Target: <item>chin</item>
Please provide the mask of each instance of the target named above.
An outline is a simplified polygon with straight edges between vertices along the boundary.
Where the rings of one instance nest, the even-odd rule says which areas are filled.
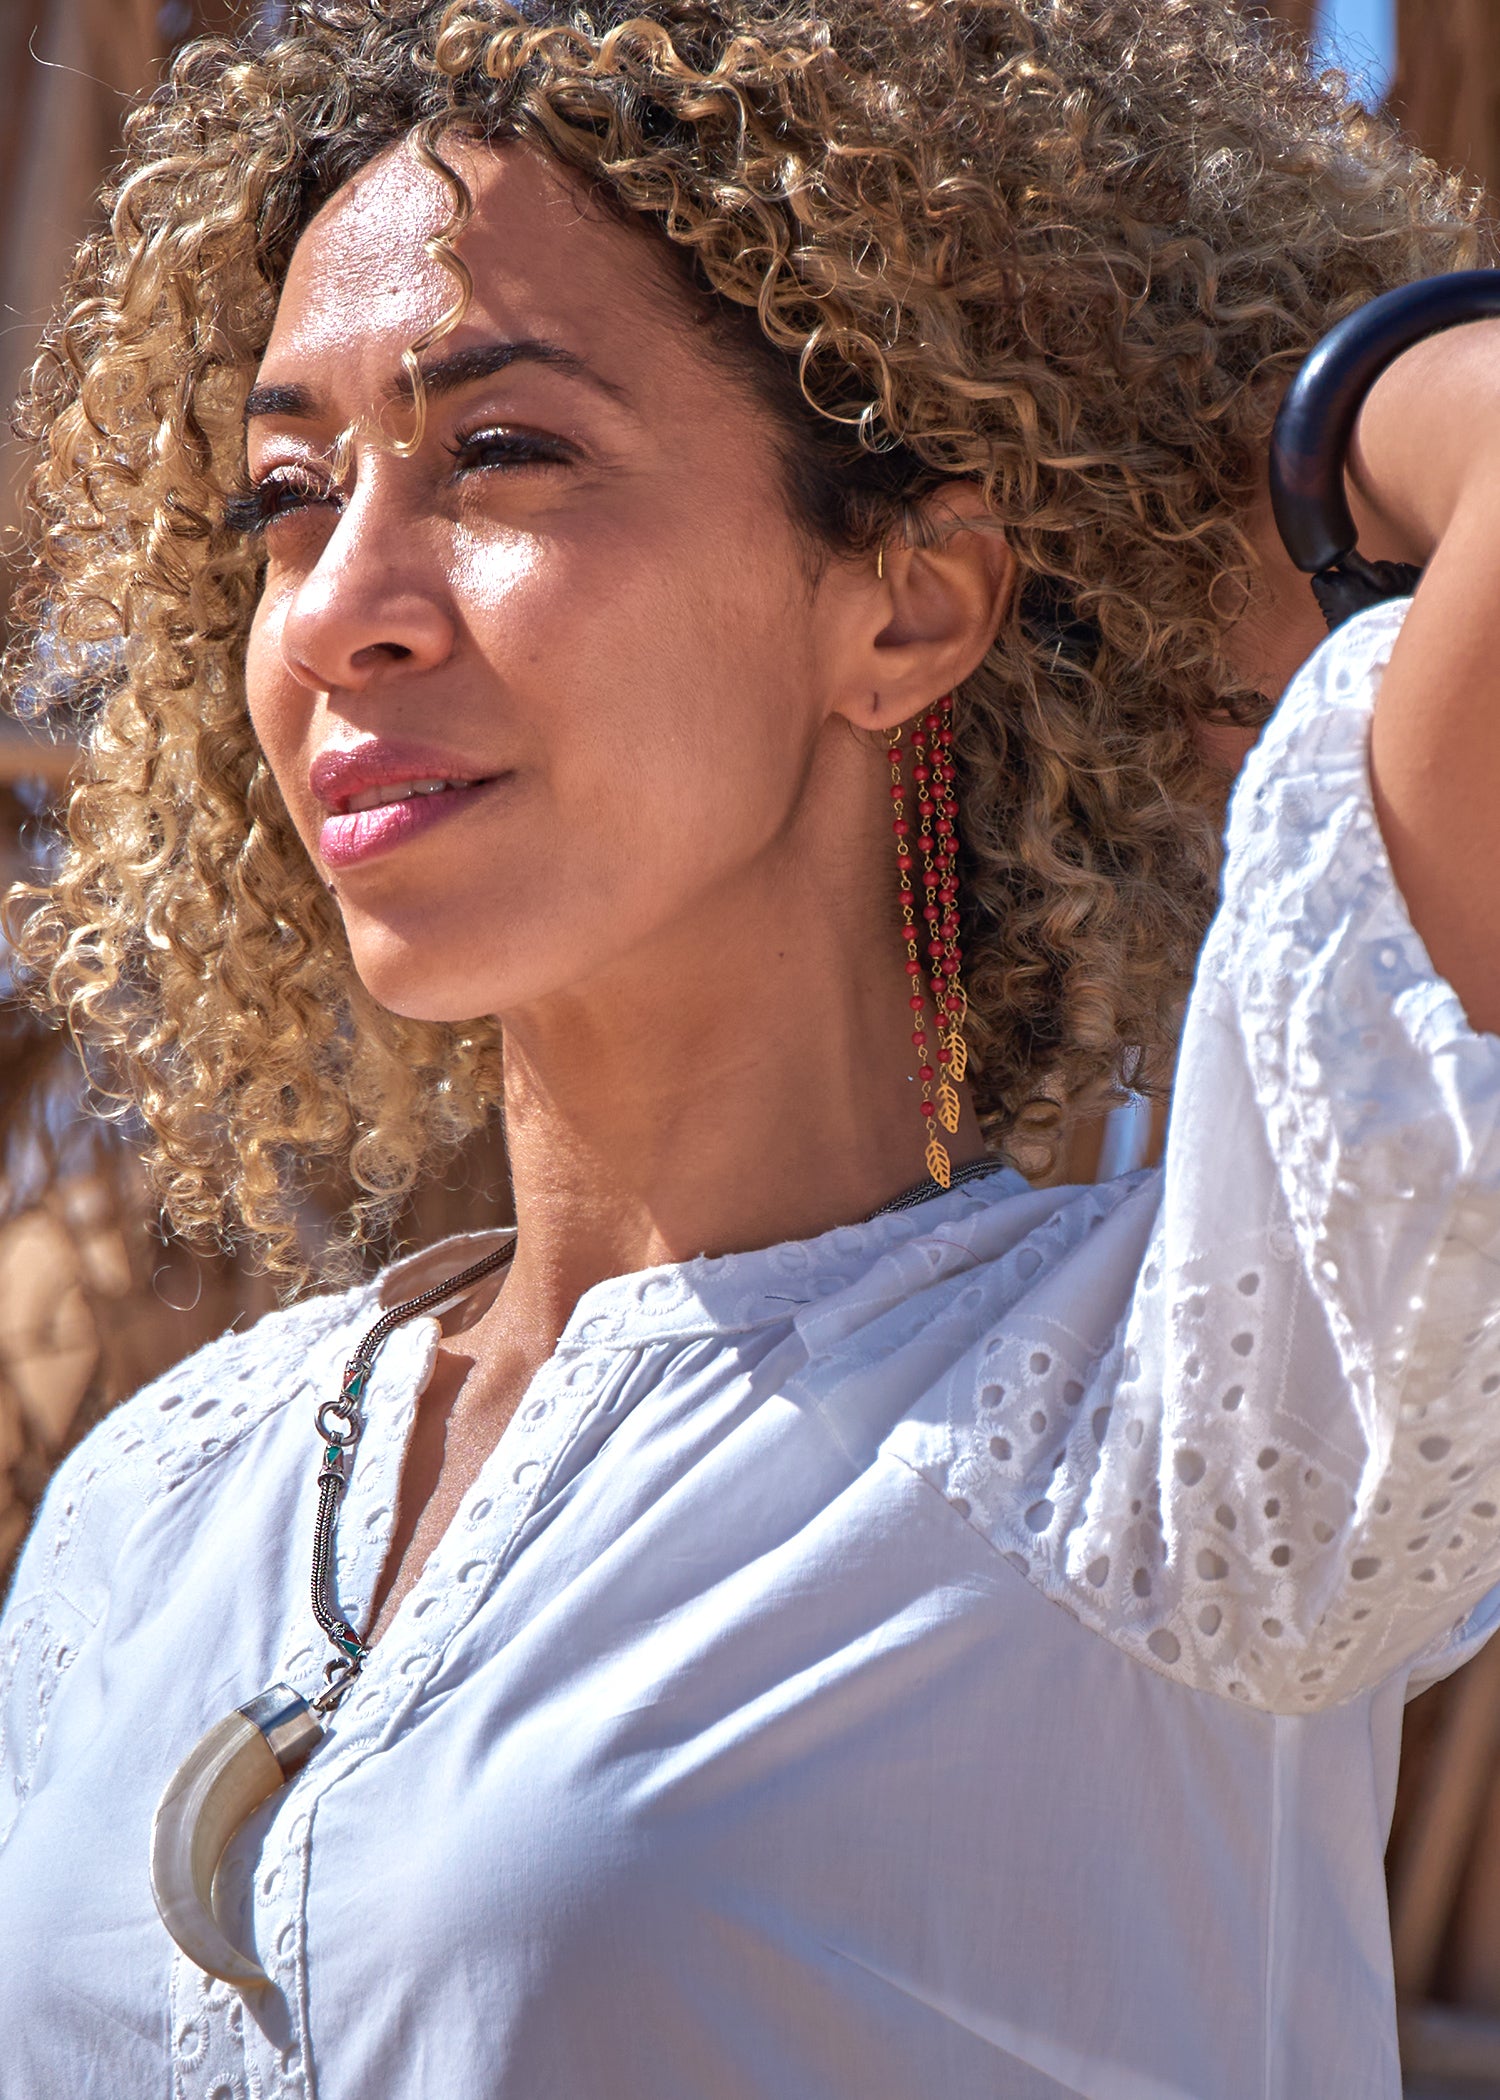
[[[406,1020],[436,1025],[459,1026],[493,1017],[497,1007],[476,996],[471,982],[465,994],[436,987],[413,987],[409,984],[386,985],[376,976],[374,980],[359,971],[362,983],[372,999],[382,1008]]]
[[[490,968],[490,958],[475,954],[475,943],[416,941],[383,928],[374,937],[367,925],[350,930],[350,948],[355,971],[368,994],[378,1005],[408,1020],[455,1026],[491,1015],[500,1009],[510,989],[503,968]]]

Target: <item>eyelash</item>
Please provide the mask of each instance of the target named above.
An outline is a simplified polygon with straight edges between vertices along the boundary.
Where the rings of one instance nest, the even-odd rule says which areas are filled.
[[[230,494],[224,505],[224,525],[229,532],[247,537],[259,536],[278,518],[312,503],[331,500],[332,493],[306,477],[278,469],[259,482]]]
[[[227,531],[247,537],[260,536],[277,520],[317,505],[339,502],[338,492],[298,469],[274,469],[260,481],[234,492],[225,501],[223,517]],[[576,456],[574,448],[561,440],[526,431],[514,431],[485,427],[456,439],[445,448],[462,472],[506,465],[518,468],[569,464]]]

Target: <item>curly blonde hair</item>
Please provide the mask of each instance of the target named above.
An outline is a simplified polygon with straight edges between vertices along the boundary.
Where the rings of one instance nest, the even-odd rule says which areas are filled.
[[[297,1177],[330,1160],[353,1173],[356,1237],[496,1111],[501,1079],[496,1026],[419,1024],[379,1009],[357,983],[340,922],[297,839],[247,720],[241,665],[258,583],[255,554],[226,524],[226,499],[244,470],[241,412],[295,241],[321,203],[374,155],[404,138],[435,154],[449,131],[541,147],[618,210],[651,221],[782,421],[790,505],[825,545],[869,545],[917,517],[916,500],[948,475],[978,480],[1018,559],[1021,587],[998,641],[960,694],[958,737],[973,1087],[989,1142],[1014,1157],[1053,1140],[1066,1115],[1122,1083],[1160,1084],[1214,893],[1223,785],[1194,740],[1205,719],[1253,720],[1266,703],[1235,686],[1224,638],[1250,587],[1248,529],[1280,387],[1338,316],[1391,284],[1476,259],[1477,206],[1265,22],[1223,0],[529,0],[304,0],[273,41],[193,44],[129,123],[126,158],[20,409],[39,456],[30,486],[35,548],[10,675],[20,705],[71,709],[88,734],[55,879],[24,896],[14,934],[29,996],[68,1020],[105,1101],[145,1119],[164,1209],[179,1231],[248,1234],[274,1266],[296,1267]]]

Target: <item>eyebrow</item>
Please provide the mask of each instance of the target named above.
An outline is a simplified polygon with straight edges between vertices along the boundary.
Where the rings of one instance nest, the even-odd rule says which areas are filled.
[[[517,364],[535,364],[560,371],[620,401],[624,390],[598,373],[584,358],[560,345],[536,337],[489,342],[459,349],[420,367],[427,398],[445,396]],[[258,385],[247,395],[245,421],[268,416],[306,421],[318,415],[318,398],[308,387],[293,382]],[[410,399],[411,385],[404,370],[383,390],[386,400]]]

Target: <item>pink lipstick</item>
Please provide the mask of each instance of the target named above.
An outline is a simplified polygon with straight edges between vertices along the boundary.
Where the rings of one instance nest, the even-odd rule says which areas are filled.
[[[344,870],[380,855],[470,806],[499,776],[479,773],[455,755],[382,740],[325,750],[310,767],[309,784],[314,797],[330,811],[319,834],[319,853],[327,866]]]

